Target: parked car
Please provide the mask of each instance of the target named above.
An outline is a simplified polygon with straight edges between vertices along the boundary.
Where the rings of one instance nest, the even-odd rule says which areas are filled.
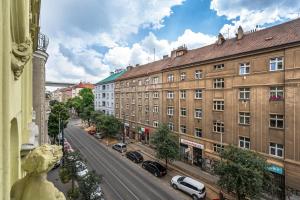
[[[194,200],[205,199],[206,195],[205,187],[203,183],[200,182],[189,177],[187,177],[176,175],[178,176],[174,176],[171,180],[171,185],[174,189],[178,189],[190,195]]]
[[[143,160],[143,157],[139,152],[135,151],[129,151],[131,152],[127,152],[126,155],[127,158],[136,163],[140,163],[143,162],[144,158]]]
[[[104,138],[104,134],[100,133],[97,133],[93,136],[98,139],[103,139]]]
[[[90,198],[91,199],[99,199],[104,200],[104,196],[102,188],[99,186],[101,185],[99,185],[94,192],[91,193]]]
[[[96,127],[92,126],[89,127],[84,129],[88,134],[94,135],[96,132]]]
[[[167,169],[159,163],[154,161],[146,160],[148,161],[144,161],[142,165],[143,168],[153,174],[154,176],[159,177],[163,176],[167,174]]]
[[[112,147],[113,149],[119,151],[121,153],[128,151],[127,150],[126,144],[122,143],[116,143],[118,144],[114,144]]]
[[[82,162],[81,161],[77,161],[75,162],[76,168],[76,175],[81,178],[88,174],[88,170],[86,165]]]

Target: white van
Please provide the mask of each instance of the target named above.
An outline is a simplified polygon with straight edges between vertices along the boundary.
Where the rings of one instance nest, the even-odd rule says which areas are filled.
[[[190,195],[191,195],[194,200],[205,199],[206,195],[205,187],[204,184],[191,178],[177,175],[178,176],[174,176],[171,180],[171,185],[174,189],[178,189]]]

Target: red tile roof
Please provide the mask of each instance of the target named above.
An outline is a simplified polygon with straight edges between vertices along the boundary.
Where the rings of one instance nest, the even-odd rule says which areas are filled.
[[[167,58],[143,65],[134,68],[128,71],[116,80],[120,80],[127,79],[137,77],[144,76],[148,74],[158,72],[165,69],[170,69],[174,67],[182,66],[194,63],[208,62],[216,59],[220,59],[235,55],[248,53],[253,52],[257,50],[261,50],[270,48],[274,48],[280,46],[300,42],[300,18],[281,24],[272,27],[249,33],[244,34],[243,38],[239,40],[233,38],[225,40],[223,44],[219,45],[216,43],[200,48],[186,51],[188,52],[182,56],[170,58],[171,57]]]
[[[80,83],[74,86],[74,88],[88,88],[93,89],[95,86],[93,84],[89,83],[84,83],[80,82]]]

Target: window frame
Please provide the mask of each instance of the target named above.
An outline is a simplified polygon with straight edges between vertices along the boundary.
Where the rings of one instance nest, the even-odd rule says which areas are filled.
[[[198,99],[202,99],[202,89],[195,89],[194,93],[194,95],[195,93],[194,98],[200,100]],[[198,97],[198,95],[199,95],[199,96]]]
[[[195,70],[194,76],[195,80],[198,80],[203,78],[203,74],[202,76],[203,72],[202,70]]]
[[[224,123],[223,121],[214,121],[213,124],[213,132],[223,134],[225,132],[225,128]],[[219,128],[220,131],[218,131]]]
[[[284,156],[284,145],[276,143],[270,142],[269,147],[269,155],[275,156],[276,157],[283,158]],[[281,157],[278,152],[281,151]],[[274,154],[273,155],[272,150],[274,150]],[[278,147],[280,145],[283,147]],[[273,146],[271,145],[274,144]]]
[[[251,121],[250,122],[251,116],[250,112],[239,112],[239,124],[242,125],[250,125]],[[241,119],[242,117],[242,121]]]
[[[186,72],[181,72],[180,75],[180,81],[185,81],[186,79]]]
[[[196,126],[194,134],[196,138],[197,137],[201,138],[203,133],[202,134],[202,129],[197,127]],[[200,132],[200,137],[198,133],[198,132]]]
[[[269,71],[273,72],[274,71],[280,71],[284,70],[284,57],[280,56],[278,57],[274,57],[269,59]],[[278,67],[279,63],[281,63],[281,67],[283,68],[279,69]],[[276,65],[275,66],[274,70],[273,68],[272,70],[272,64]]]
[[[167,76],[167,82],[174,82],[174,74],[173,73],[169,73]]]
[[[174,91],[167,91],[167,99],[174,99]]]
[[[225,109],[225,101],[223,100],[213,100],[213,111],[224,111]],[[217,108],[221,107],[220,108],[220,109]]]
[[[196,119],[202,119],[202,114],[203,116],[202,109],[203,108],[195,108],[194,117]],[[200,114],[198,117],[197,114],[198,114],[200,113]]]
[[[168,122],[168,127],[170,131],[174,131],[174,123],[172,122]],[[173,128],[170,128],[171,127]]]
[[[250,138],[242,136],[239,136],[239,147],[243,149],[251,149],[251,142]],[[241,145],[242,142],[243,145]],[[248,144],[248,148],[247,146]]]
[[[180,116],[182,117],[186,117],[187,115],[187,109],[185,107],[181,107],[180,110]]]
[[[248,62],[244,63],[240,63],[239,66],[239,75],[243,76],[244,75],[249,75],[250,73],[250,63]]]
[[[247,101],[245,100],[250,100],[250,95],[251,91],[250,88],[239,88],[239,99],[242,100]],[[248,99],[247,97],[248,95]]]
[[[270,114],[269,117],[269,127],[272,128],[280,129],[284,129],[284,115],[282,114]],[[282,127],[279,127],[278,125],[278,121],[282,121]],[[271,126],[272,122],[270,121],[275,120],[275,126]],[[279,116],[282,116],[282,118],[279,118]]]
[[[221,89],[225,88],[225,82],[224,78],[215,78],[213,81],[213,88],[216,89]]]
[[[180,99],[186,99],[186,90],[180,90]]]
[[[167,115],[170,116],[174,116],[174,107],[172,106],[168,106],[167,109]]]
[[[274,101],[283,100],[284,98],[284,86],[273,86],[269,88],[269,97],[270,101]],[[278,94],[282,93],[282,95],[281,96]]]
[[[180,133],[185,134],[187,133],[187,129],[186,125],[182,124],[180,126]],[[183,131],[184,129],[184,133]]]
[[[218,71],[219,70],[223,70],[224,68],[224,64],[222,63],[223,64],[218,64],[214,65],[214,70]]]

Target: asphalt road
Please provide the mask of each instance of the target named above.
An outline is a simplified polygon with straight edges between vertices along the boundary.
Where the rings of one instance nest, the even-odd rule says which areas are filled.
[[[106,200],[160,200],[158,199],[167,200],[180,200],[191,199],[179,191],[175,190],[169,186],[169,184],[157,178],[129,160],[121,154],[102,144],[93,137],[84,132],[83,130],[78,127],[70,124],[65,130],[65,136],[74,149],[78,149],[87,161],[89,167],[94,170],[103,177],[102,182],[102,186]]]

